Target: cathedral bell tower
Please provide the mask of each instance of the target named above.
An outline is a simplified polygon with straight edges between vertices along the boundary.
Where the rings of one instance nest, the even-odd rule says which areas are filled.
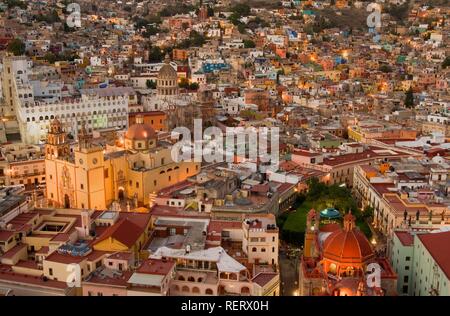
[[[317,244],[316,245],[319,228],[320,218],[319,214],[316,210],[312,209],[307,213],[307,225],[305,234],[304,249],[303,253],[305,258],[312,258],[317,257],[317,248],[316,250]]]
[[[64,130],[63,130],[61,122],[55,118],[50,125],[50,129],[47,135],[47,141],[45,147],[45,151],[46,159],[56,159],[54,158],[62,159],[66,158],[70,152],[70,147],[67,141],[67,136]]]
[[[105,182],[105,168],[103,148],[93,143],[93,136],[87,132],[85,124],[84,122],[78,135],[78,148],[74,150],[75,156],[76,178],[76,194],[77,208],[102,209],[106,209]]]

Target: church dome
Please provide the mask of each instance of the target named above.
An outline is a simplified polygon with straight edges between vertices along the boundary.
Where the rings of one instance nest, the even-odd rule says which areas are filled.
[[[146,140],[155,139],[156,137],[156,133],[153,128],[149,125],[144,123],[142,117],[137,116],[136,119],[136,124],[133,125],[129,127],[129,128],[125,134],[125,138],[127,139],[136,141],[141,140]]]
[[[374,253],[370,244],[364,234],[355,227],[355,217],[349,212],[344,218],[344,228],[335,231],[328,236],[324,242],[323,253],[323,258],[343,264],[347,263],[352,264],[362,264],[374,258]]]
[[[53,133],[61,133],[62,131],[62,125],[60,121],[56,118],[55,118],[51,121],[50,126],[50,132]]]
[[[177,80],[177,73],[175,69],[170,65],[170,59],[168,55],[168,53],[165,58],[164,64],[160,69],[158,75],[158,79],[169,80]]]

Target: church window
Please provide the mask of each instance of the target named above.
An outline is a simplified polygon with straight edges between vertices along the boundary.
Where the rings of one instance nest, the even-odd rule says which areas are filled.
[[[109,176],[109,169],[105,169],[104,172],[104,178],[108,178]]]
[[[154,180],[154,186],[158,185],[157,184],[157,180]]]
[[[255,248],[254,246],[252,249],[252,252],[256,252],[257,250],[256,246]]]
[[[139,188],[139,182],[136,182],[136,188]]]
[[[84,189],[84,185],[82,184],[80,184],[81,191],[82,190]]]
[[[163,158],[161,158],[161,165],[164,165],[165,163],[165,159]]]
[[[169,183],[171,180],[171,176],[169,176],[168,179]]]

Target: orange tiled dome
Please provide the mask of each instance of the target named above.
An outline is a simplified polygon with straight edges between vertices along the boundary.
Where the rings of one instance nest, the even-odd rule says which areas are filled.
[[[136,124],[133,125],[129,127],[129,128],[125,134],[125,138],[131,140],[147,140],[157,138],[156,133],[153,128],[149,125],[144,123],[143,122],[141,117],[137,117],[136,120]]]
[[[354,263],[354,264],[367,262],[369,260],[374,258],[374,253],[370,244],[364,234],[355,228],[354,220],[355,220],[354,216],[350,213],[344,216],[344,228],[335,231],[326,238],[323,249],[323,258],[341,263]]]

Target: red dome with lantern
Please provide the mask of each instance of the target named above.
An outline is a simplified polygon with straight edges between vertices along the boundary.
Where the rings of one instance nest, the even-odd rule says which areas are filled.
[[[327,237],[324,243],[323,250],[323,258],[335,262],[342,264],[362,264],[367,262],[375,257],[373,250],[369,242],[363,233],[355,227],[355,218],[350,212],[344,216],[344,225],[343,229],[336,230]]]

